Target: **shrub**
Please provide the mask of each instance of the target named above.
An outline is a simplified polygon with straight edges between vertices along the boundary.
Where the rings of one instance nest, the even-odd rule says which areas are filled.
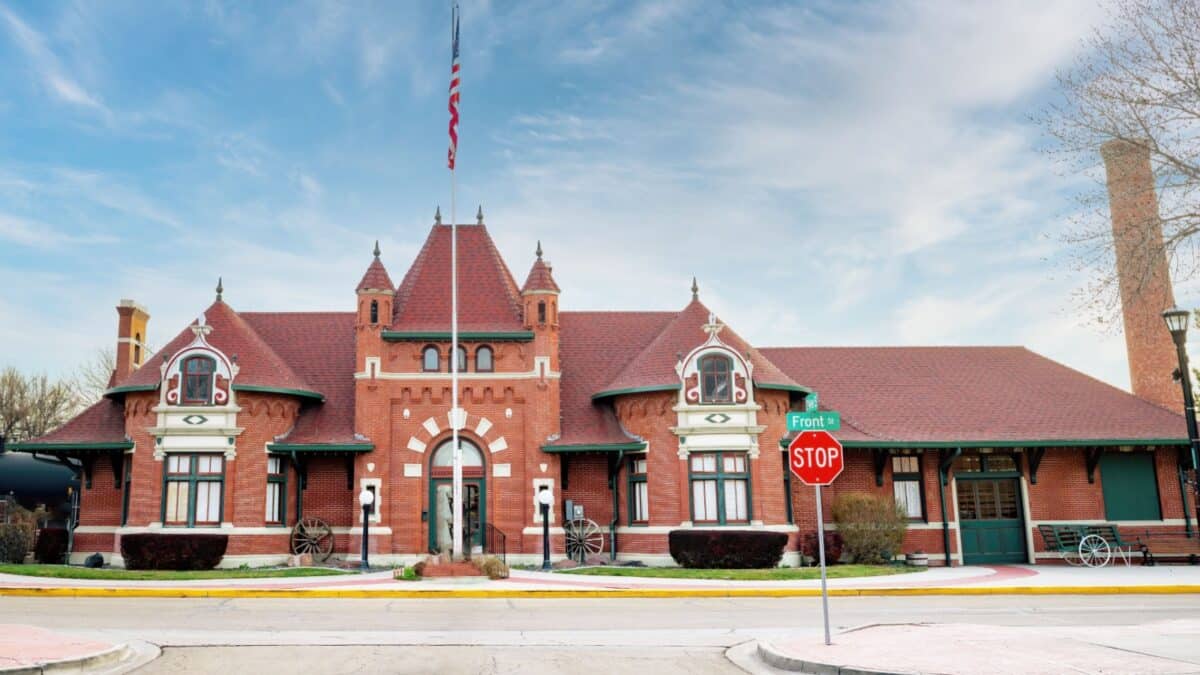
[[[184,534],[141,533],[121,536],[120,549],[127,569],[200,570],[213,569],[220,562],[227,548],[228,536],[220,534]]]
[[[23,524],[16,523],[0,524],[0,563],[23,563],[32,543],[32,538],[28,530]]]
[[[855,563],[876,564],[890,561],[893,555],[900,551],[908,521],[905,514],[892,498],[865,493],[846,493],[838,496],[833,503],[833,516],[843,540],[845,550]]]
[[[827,566],[837,564],[841,557],[844,543],[841,534],[837,531],[825,531],[824,536],[825,562]],[[819,550],[816,532],[809,532],[804,535],[802,542],[802,555],[811,560],[813,565],[819,564],[818,558]]]
[[[494,556],[486,556],[482,558],[476,558],[473,561],[480,571],[491,579],[503,579],[509,577],[509,569],[505,562]]]
[[[46,564],[62,564],[66,559],[68,540],[68,531],[64,528],[54,527],[56,528],[44,528],[39,531],[34,549],[35,560],[39,563]]]
[[[415,575],[419,577],[423,577],[427,564],[425,561],[419,561],[412,566],[412,569]]]
[[[750,530],[683,530],[672,530],[669,534],[669,550],[675,561],[682,566],[688,568],[772,568],[778,565],[789,537],[785,533]]]

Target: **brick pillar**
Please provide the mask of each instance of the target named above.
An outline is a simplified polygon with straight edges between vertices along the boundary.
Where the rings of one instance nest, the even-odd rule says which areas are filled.
[[[1132,390],[1135,395],[1175,411],[1183,411],[1181,387],[1171,377],[1178,363],[1174,344],[1160,313],[1175,304],[1163,242],[1162,229],[1148,149],[1127,141],[1113,140],[1101,146],[1101,154],[1105,162],[1120,295]]]

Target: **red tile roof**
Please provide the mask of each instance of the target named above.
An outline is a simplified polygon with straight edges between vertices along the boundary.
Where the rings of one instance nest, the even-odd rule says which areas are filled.
[[[394,290],[394,285],[385,267],[377,255],[370,264],[360,282],[356,288],[357,291],[372,290]]]
[[[844,426],[838,438],[851,441],[891,441],[911,443],[1058,441],[1184,439],[1186,430],[1183,417],[1021,347],[785,347],[760,350],[794,379],[816,390],[822,408],[840,411]]]
[[[628,361],[626,366],[610,381],[597,389],[592,395],[654,387],[679,386],[679,377],[674,368],[679,358],[702,344],[707,338],[702,327],[709,322],[710,311],[699,299],[693,299],[681,312],[677,313],[652,341]],[[747,343],[727,325],[719,334],[720,340],[739,353],[747,357],[754,367],[753,379],[756,386],[771,386],[799,390],[804,388]]]
[[[539,242],[538,249],[538,255],[521,290],[522,292],[540,290],[560,292],[560,288],[553,278],[551,265],[543,260],[541,253],[541,247]]]
[[[69,443],[74,444],[126,442],[123,403],[105,398],[90,406],[62,426],[48,434],[29,442],[33,444]],[[13,443],[15,447],[23,444]]]
[[[234,382],[235,387],[247,385],[322,393],[294,371],[286,361],[235,311],[223,301],[217,300],[204,311],[205,321],[213,328],[206,338],[208,343],[236,361],[239,370]],[[121,382],[121,386],[156,386],[160,383],[162,358],[151,358],[129,377]],[[194,341],[195,336],[189,325],[157,353],[170,357]]]
[[[560,332],[561,403],[562,433],[553,443],[566,445],[587,444],[627,443],[634,440],[621,429],[608,401],[593,401],[592,396],[616,375],[632,356],[655,338],[677,314],[673,312],[561,312],[559,316]]]
[[[325,395],[325,402],[305,402],[296,426],[282,439],[289,443],[350,443],[363,441],[355,437],[354,427],[355,405],[355,312],[272,313],[246,312],[241,315],[292,369],[315,389]]]
[[[523,329],[519,291],[510,271],[501,257],[484,225],[459,225],[457,229],[459,329],[465,331],[518,331]],[[392,328],[403,331],[444,331],[450,329],[451,305],[450,289],[451,229],[450,225],[434,225],[425,243],[397,290]]]

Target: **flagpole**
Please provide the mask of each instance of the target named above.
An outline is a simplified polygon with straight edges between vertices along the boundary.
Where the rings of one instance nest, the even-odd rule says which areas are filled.
[[[457,290],[457,231],[456,208],[456,147],[455,160],[450,167],[451,177],[451,310],[451,368],[452,406],[450,416],[452,431],[452,489],[453,495],[452,536],[453,556],[456,561],[463,557],[463,541],[462,530],[463,518],[462,449],[460,444],[459,431],[460,421],[458,375],[459,366],[458,339]],[[456,3],[453,7],[452,36],[457,51],[458,8]]]

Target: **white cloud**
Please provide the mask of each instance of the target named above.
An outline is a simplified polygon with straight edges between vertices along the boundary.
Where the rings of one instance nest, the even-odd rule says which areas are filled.
[[[52,95],[66,103],[91,109],[100,113],[107,118],[110,113],[98,97],[90,93],[69,74],[65,70],[57,57],[46,45],[45,36],[32,28],[13,12],[4,6],[0,6],[0,15],[5,21],[14,40],[26,55],[35,72]]]

